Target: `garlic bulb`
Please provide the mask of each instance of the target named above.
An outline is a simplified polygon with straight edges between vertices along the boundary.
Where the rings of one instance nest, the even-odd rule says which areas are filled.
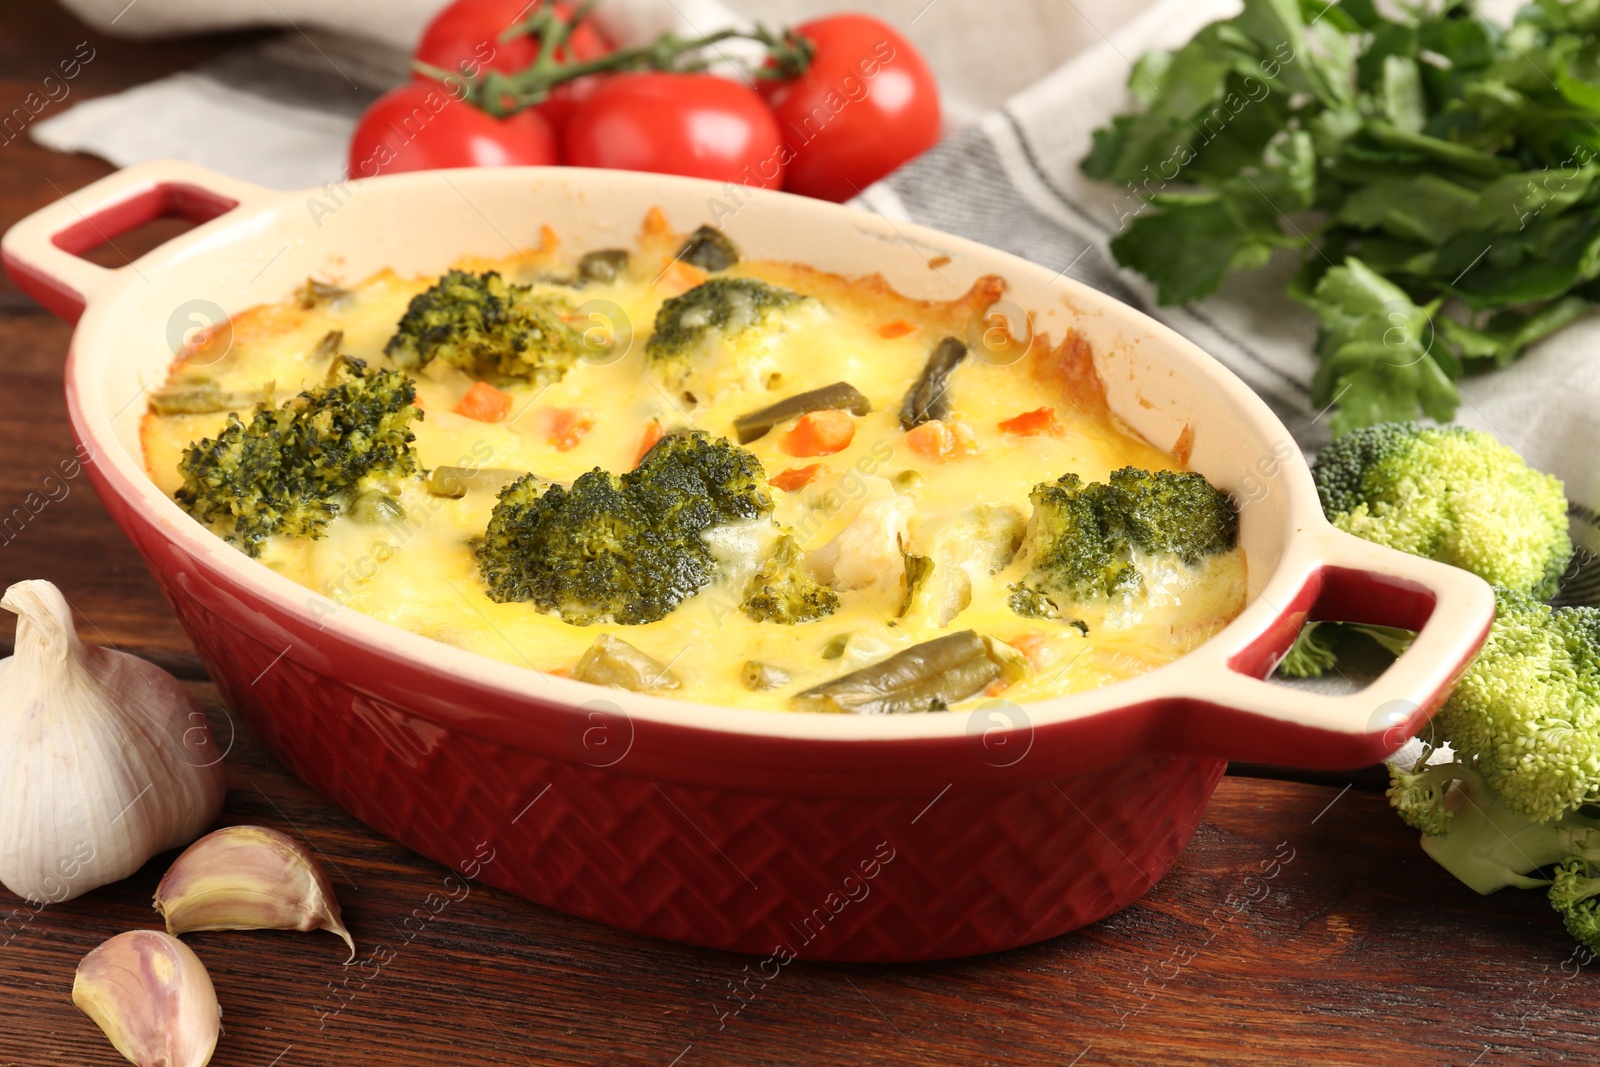
[[[194,843],[175,860],[156,889],[154,905],[173,936],[191,931],[256,929],[327,930],[341,937],[350,949],[350,960],[355,959],[355,943],[342,921],[340,907],[329,879],[307,848],[275,829],[243,825],[222,828]]]
[[[219,1036],[221,1011],[209,975],[199,958],[181,942],[166,933],[140,930],[116,935],[87,954],[79,963],[72,988],[73,1003],[99,1026],[116,1049],[137,1067],[202,1067],[209,1062]]]
[[[0,843],[0,884],[31,902],[60,902],[132,874],[155,853],[189,843],[218,816],[225,790],[221,759],[203,714],[178,680],[143,659],[79,641],[65,597],[50,582],[35,580],[13,584],[0,599],[0,606],[19,615],[14,655],[0,661]]]

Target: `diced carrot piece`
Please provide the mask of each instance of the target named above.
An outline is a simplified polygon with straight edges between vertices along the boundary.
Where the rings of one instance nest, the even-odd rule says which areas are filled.
[[[656,288],[668,297],[679,295],[703,283],[708,277],[707,272],[681,260],[673,260],[663,271],[656,283]]]
[[[927,458],[943,459],[947,451],[948,431],[940,420],[929,420],[906,432],[905,440],[908,447],[914,452]]]
[[[801,416],[790,431],[783,437],[780,447],[786,454],[798,457],[821,456],[834,454],[849,446],[855,436],[855,421],[847,412],[836,410],[820,410]]]
[[[649,236],[663,236],[671,233],[671,226],[666,216],[658,206],[652,206],[647,212],[642,223],[642,234]]]
[[[894,339],[902,337],[914,332],[918,329],[916,325],[904,319],[898,319],[878,326],[877,332],[883,339]]]
[[[1035,436],[1040,435],[1059,436],[1062,431],[1062,426],[1057,418],[1053,407],[1045,406],[1000,422],[999,427],[1003,432],[1021,436]]]
[[[583,438],[595,425],[594,419],[590,413],[580,408],[556,408],[552,413],[549,441],[558,451],[565,452],[575,448]]]
[[[905,438],[907,446],[914,452],[927,458],[943,462],[958,456],[976,455],[979,451],[978,443],[970,427],[958,421],[947,424],[939,420],[930,420],[907,432]]]
[[[653,420],[647,424],[642,437],[636,455],[634,466],[636,468],[653,446],[663,438],[664,434],[663,429],[658,421]]]
[[[1046,639],[1044,634],[1037,632],[1028,632],[1009,639],[1006,643],[1022,652],[1035,671],[1043,671],[1047,665],[1045,656],[1046,650]]]
[[[800,467],[791,468],[774,475],[768,483],[784,491],[791,492],[797,491],[814,481],[831,473],[830,469],[827,465],[818,463]]]
[[[503,421],[509,412],[512,404],[512,396],[485,382],[477,381],[471,387],[454,409],[455,413],[475,420],[492,423]]]

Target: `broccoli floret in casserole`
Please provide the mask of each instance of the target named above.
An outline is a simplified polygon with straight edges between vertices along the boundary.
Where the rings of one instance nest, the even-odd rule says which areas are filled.
[[[751,453],[701,431],[664,437],[634,470],[619,476],[597,469],[580,476],[569,489],[528,476],[502,490],[477,556],[489,596],[496,601],[526,601],[577,626],[605,622],[639,625],[660,619],[719,577],[719,566],[705,539],[715,529],[770,518],[772,505],[761,464]],[[800,622],[808,592],[780,562],[770,572],[775,583],[770,608],[758,617],[764,621]],[[831,591],[810,591],[813,609],[820,611]]]
[[[257,557],[266,538],[278,534],[319,537],[329,522],[363,492],[417,472],[409,423],[424,416],[414,404],[415,383],[394,370],[369,370],[361,360],[341,356],[334,361],[327,383],[303,392],[278,407],[258,403],[248,424],[233,412],[221,434],[192,444],[184,451],[179,467],[184,480],[174,500],[218,535]]]
[[[806,296],[748,277],[716,277],[664,302],[658,312],[645,350],[652,367],[673,388],[702,399],[718,390],[724,382],[758,376],[768,346],[763,343],[776,315],[807,302]]]
[[[815,580],[806,570],[803,553],[791,535],[781,535],[748,583],[741,609],[749,617],[759,622],[776,622],[790,625],[814,620],[833,613],[838,607],[839,597],[834,589]]]
[[[1025,532],[1022,552],[1029,573],[1012,587],[1011,608],[1019,614],[1032,617],[1070,618],[1072,604],[1131,596],[1145,584],[1142,571],[1153,558],[1164,557],[1193,567],[1212,555],[1233,550],[1237,539],[1238,512],[1231,498],[1194,472],[1146,471],[1128,466],[1111,474],[1107,483],[1085,483],[1075,473],[1036,487],[1031,495],[1034,510]]]
[[[1390,802],[1405,821],[1423,832],[1423,850],[1469,887],[1484,894],[1509,886],[1529,888],[1550,884],[1550,900],[1576,938],[1600,952],[1600,918],[1595,911],[1600,892],[1600,823],[1590,806],[1600,801],[1600,612],[1592,608],[1554,609],[1522,593],[1498,592],[1497,615],[1488,640],[1424,735],[1429,741],[1420,759],[1391,769]],[[1451,758],[1433,763],[1447,744]],[[1556,864],[1550,878],[1540,874]]]
[[[531,287],[507,284],[495,271],[475,275],[452,269],[424,292],[412,298],[384,352],[401,369],[417,369],[438,358],[479,378],[524,379],[541,385],[560,380],[583,351],[581,338],[562,317],[572,309],[557,297],[532,293]]]

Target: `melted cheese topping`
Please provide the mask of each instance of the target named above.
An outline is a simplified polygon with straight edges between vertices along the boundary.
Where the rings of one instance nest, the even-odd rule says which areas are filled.
[[[824,474],[795,492],[772,489],[776,519],[795,533],[813,570],[842,590],[837,613],[797,626],[754,622],[738,610],[737,584],[716,582],[657,622],[634,626],[569,624],[526,603],[495,603],[485,593],[470,542],[483,533],[496,499],[492,490],[474,490],[458,500],[432,495],[414,478],[402,496],[405,518],[376,526],[337,517],[320,539],[272,538],[262,555],[264,564],[347,607],[426,636],[540,672],[567,673],[601,632],[610,631],[669,666],[682,685],[668,695],[723,705],[785,710],[796,692],[944,634],[969,628],[1024,649],[1031,669],[1003,693],[1018,703],[1096,687],[1160,666],[1194,648],[1233,618],[1244,605],[1244,559],[1237,551],[1147,576],[1147,594],[1092,615],[1087,636],[1072,625],[1018,616],[1008,606],[1009,585],[1025,573],[1014,562],[991,574],[983,534],[1022,527],[1033,486],[1071,471],[1092,482],[1118,468],[1181,469],[1173,458],[1126,431],[1107,411],[1084,344],[1072,335],[1057,349],[1043,336],[1008,346],[1025,359],[969,357],[951,374],[948,393],[959,440],[946,458],[920,454],[897,420],[902,400],[941,337],[961,337],[1004,288],[1000,278],[985,278],[955,302],[929,303],[902,298],[878,278],[846,279],[794,264],[747,260],[724,273],[758,278],[816,298],[775,317],[776,328],[739,340],[740,354],[709,352],[687,395],[648,367],[644,345],[661,302],[698,284],[706,275],[672,257],[680,241],[652,214],[626,272],[614,282],[564,290],[547,279],[571,274],[548,232],[541,247],[503,261],[463,260],[462,270],[498,270],[509,281],[559,291],[581,306],[576,327],[599,331],[597,353],[550,386],[502,385],[514,402],[504,422],[484,423],[453,413],[473,379],[437,361],[415,378],[424,419],[413,424],[420,465],[512,468],[567,482],[596,467],[619,473],[634,466],[648,425],[691,426],[733,439],[733,419],[796,393],[845,380],[872,402],[847,449],[822,458],[785,455],[786,423],[747,445],[770,475],[821,462]],[[286,398],[324,378],[329,356],[317,344],[332,329],[344,332],[340,351],[384,367],[383,348],[410,300],[433,282],[383,272],[343,296],[308,308],[293,302],[250,309],[234,319],[230,351],[208,367],[176,366],[173,380],[202,374],[227,390]],[[227,415],[150,416],[142,432],[149,475],[169,495],[181,485],[178,461],[188,444],[221,431]],[[1000,430],[1001,421],[1044,407],[1053,408],[1060,433],[1025,436]],[[741,681],[741,667],[749,660],[780,667],[792,680],[776,689],[752,693]],[[932,576],[907,603],[903,551],[934,560]],[[571,448],[558,447],[556,424],[563,411],[581,413],[593,427]]]

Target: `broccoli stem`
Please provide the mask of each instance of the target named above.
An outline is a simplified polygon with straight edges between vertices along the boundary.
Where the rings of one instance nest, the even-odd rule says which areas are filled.
[[[1474,891],[1485,895],[1506,887],[1533,888],[1549,885],[1549,879],[1533,877],[1531,873],[1557,863],[1581,849],[1580,840],[1595,829],[1595,823],[1573,812],[1552,823],[1539,822],[1509,810],[1476,769],[1458,762],[1431,766],[1417,773],[1440,785],[1453,778],[1454,784],[1444,796],[1443,806],[1452,810],[1444,834],[1422,836],[1422,849],[1441,866]]]

